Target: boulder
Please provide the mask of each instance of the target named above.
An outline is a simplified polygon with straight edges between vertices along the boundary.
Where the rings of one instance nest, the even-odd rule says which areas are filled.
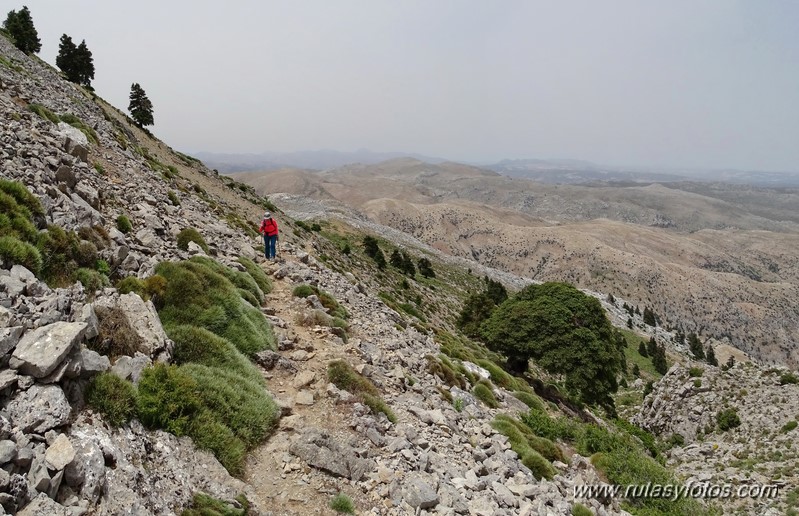
[[[21,326],[13,326],[15,327],[0,328],[0,356],[7,354],[16,347],[23,332],[24,328]]]
[[[97,502],[101,495],[106,482],[104,457],[101,448],[91,440],[78,440],[75,446],[73,460],[67,464],[64,470],[64,479],[69,486],[75,489],[80,489],[82,496],[93,504]]]
[[[427,509],[435,507],[439,503],[439,498],[435,490],[422,474],[412,474],[405,478],[402,489],[402,494],[404,501],[414,508]]]
[[[30,503],[17,513],[18,516],[73,516],[72,511],[68,508],[61,505],[50,498],[45,493],[40,492],[37,497],[33,499]]]
[[[79,344],[83,339],[88,324],[84,323],[57,322],[52,324],[31,330],[25,333],[17,345],[10,360],[9,366],[23,373],[38,378],[45,377],[55,370],[78,343]]]
[[[137,341],[136,350],[154,360],[170,359],[171,355],[171,343],[166,336],[155,308],[151,301],[144,302],[139,295],[132,292],[127,294],[106,296],[101,297],[95,300],[94,309],[100,321],[101,327],[104,318],[112,314],[123,320],[117,321],[117,325],[125,325],[124,331],[132,332],[136,337]]]
[[[357,481],[361,479],[365,474],[374,469],[373,461],[359,458],[353,448],[346,444],[340,442],[315,427],[307,428],[298,439],[290,445],[289,452],[303,460],[311,466],[325,471],[336,476],[345,477]]]
[[[122,356],[118,359],[111,369],[112,372],[124,380],[132,381],[135,384],[137,384],[143,370],[152,363],[149,357],[137,352],[135,357]]]
[[[14,425],[19,427],[25,432],[32,432],[42,434],[49,430],[65,425],[69,420],[71,407],[62,389],[56,385],[43,385],[35,384],[25,391],[17,392],[8,404],[7,409],[9,418]]]
[[[68,437],[64,434],[59,434],[55,441],[47,450],[45,454],[45,462],[48,469],[52,470],[61,471],[74,460],[76,453],[74,448]]]

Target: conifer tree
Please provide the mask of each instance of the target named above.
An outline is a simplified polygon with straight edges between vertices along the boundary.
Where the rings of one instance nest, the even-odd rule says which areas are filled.
[[[656,352],[653,356],[652,361],[654,367],[657,372],[661,374],[665,374],[668,370],[667,360],[666,359],[665,346],[661,344],[657,348]]]
[[[643,340],[639,342],[638,353],[643,357],[648,357],[649,355],[645,342]]]
[[[656,355],[657,349],[657,344],[655,339],[653,335],[649,340],[647,346],[647,351],[649,355],[649,356],[653,357]]]
[[[715,354],[714,350],[710,344],[708,344],[706,348],[705,354],[707,363],[713,366],[718,366],[718,361],[715,355]]]
[[[688,341],[689,349],[696,359],[704,359],[705,357],[704,350],[701,342],[695,333],[691,332],[688,336]]]
[[[390,257],[389,262],[392,267],[399,269],[403,269],[403,260],[401,255],[398,249],[394,249]]]
[[[145,92],[137,82],[131,85],[130,100],[128,109],[132,117],[139,127],[149,126],[154,124],[153,109],[152,103],[147,96]]]
[[[69,35],[63,34],[60,39],[59,52],[56,58],[56,64],[64,73],[69,81],[86,86],[91,88],[91,80],[94,80],[95,72],[92,54],[83,39],[80,45],[76,46]]]
[[[27,54],[38,53],[41,49],[41,42],[32,20],[30,12],[26,5],[18,12],[13,10],[9,12],[3,26],[12,37],[15,45],[18,49]]]
[[[421,275],[427,278],[432,278],[436,277],[435,272],[432,267],[432,264],[429,259],[423,257],[419,259],[417,266],[419,271]]]

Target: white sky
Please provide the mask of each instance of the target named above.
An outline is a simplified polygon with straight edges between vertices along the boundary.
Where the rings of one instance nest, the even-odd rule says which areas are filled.
[[[5,11],[28,5],[43,45],[40,57],[54,64],[60,35],[67,32],[76,44],[85,39],[94,57],[97,93],[124,111],[132,82],[140,82],[155,106],[155,134],[175,148],[190,152],[248,152],[329,149],[417,152],[456,160],[488,161],[524,157],[585,159],[607,164],[664,167],[737,168],[799,172],[799,3],[791,0],[584,0],[545,1],[395,0],[230,0],[226,2],[170,0],[23,0]]]

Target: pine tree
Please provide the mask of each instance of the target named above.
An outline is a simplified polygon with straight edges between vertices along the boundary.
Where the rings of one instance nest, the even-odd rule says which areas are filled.
[[[394,249],[390,257],[389,262],[392,266],[398,269],[402,269],[403,263],[402,257],[398,249]]]
[[[718,366],[718,363],[714,350],[710,344],[708,344],[706,348],[705,354],[707,363],[713,366]]]
[[[402,252],[402,269],[404,273],[411,277],[414,277],[416,273],[416,269],[410,256]]]
[[[664,345],[658,345],[656,352],[653,356],[652,362],[655,369],[659,374],[664,374],[668,371],[668,367],[666,358],[665,347]]]
[[[41,49],[41,42],[34,26],[30,12],[26,5],[18,12],[13,10],[9,12],[3,25],[13,39],[15,45],[18,49],[27,54],[38,53]]]
[[[644,323],[650,326],[656,326],[657,322],[655,313],[646,306],[643,313],[643,319]]]
[[[705,357],[704,350],[701,342],[695,333],[691,332],[688,336],[688,341],[689,349],[696,359],[704,359]]]
[[[645,342],[643,340],[639,342],[638,353],[643,357],[648,357],[649,355]]]
[[[656,341],[654,337],[650,337],[650,338],[647,345],[647,351],[649,355],[649,356],[653,357],[656,355],[657,349],[657,345]]]
[[[633,323],[632,318],[628,317],[626,324],[629,329],[632,329],[633,327]]]
[[[59,52],[56,58],[56,64],[64,73],[69,81],[86,86],[91,88],[91,80],[94,79],[95,73],[92,54],[83,39],[80,45],[76,46],[69,35],[63,34],[60,39]]]
[[[427,278],[432,278],[436,277],[435,271],[433,270],[432,265],[429,259],[423,257],[419,259],[417,266],[421,275]]]
[[[132,117],[139,127],[149,126],[154,124],[153,109],[152,103],[147,96],[145,92],[137,82],[131,85],[130,100],[128,109]]]
[[[638,364],[634,364],[632,371],[633,376],[637,378],[640,377],[640,368]]]

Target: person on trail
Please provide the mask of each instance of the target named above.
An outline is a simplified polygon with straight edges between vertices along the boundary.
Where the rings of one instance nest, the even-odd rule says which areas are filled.
[[[265,257],[269,260],[276,260],[276,244],[278,237],[278,226],[276,222],[272,217],[270,212],[265,212],[264,217],[259,228],[259,232],[263,234],[265,249]]]

